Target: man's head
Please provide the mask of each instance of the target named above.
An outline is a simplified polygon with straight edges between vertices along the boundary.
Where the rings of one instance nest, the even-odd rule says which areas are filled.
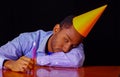
[[[73,22],[72,21],[74,17],[75,16],[69,16],[65,18],[60,24],[56,24],[54,28],[53,29],[53,35],[51,37],[49,42],[48,43],[49,47],[48,45],[48,50],[52,51],[53,52],[59,52],[60,51],[67,52],[71,49],[78,46],[82,41],[84,37],[77,32],[73,26]]]
[[[69,16],[63,20],[60,24],[56,24],[54,28],[53,29],[53,34],[49,40],[48,45],[48,50],[54,52],[58,52],[60,51],[67,52],[71,49],[78,46],[82,41],[84,37],[86,37],[93,27],[96,22],[102,14],[105,9],[108,6],[106,5],[100,7],[85,13],[78,16]]]

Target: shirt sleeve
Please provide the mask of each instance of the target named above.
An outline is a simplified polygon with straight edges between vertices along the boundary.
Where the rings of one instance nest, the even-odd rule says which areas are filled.
[[[40,56],[37,57],[37,61],[38,65],[52,66],[61,67],[81,67],[83,65],[85,57],[84,53],[83,44],[80,44],[77,48],[73,48],[70,52],[66,53],[62,52],[53,53],[52,55]]]

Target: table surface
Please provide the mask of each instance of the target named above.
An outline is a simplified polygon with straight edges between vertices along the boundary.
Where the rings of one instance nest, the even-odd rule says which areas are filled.
[[[25,73],[15,72],[8,70],[3,69],[5,70],[2,70],[1,68],[0,73],[0,77],[120,77],[120,66],[86,66],[79,68],[68,68],[52,67],[45,67],[35,66],[34,70],[33,70],[30,72]]]

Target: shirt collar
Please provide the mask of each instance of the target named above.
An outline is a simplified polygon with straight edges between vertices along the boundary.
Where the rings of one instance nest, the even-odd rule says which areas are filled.
[[[53,33],[51,30],[50,32],[48,32],[46,36],[41,38],[44,39],[39,43],[38,52],[45,52],[46,45],[49,38]]]

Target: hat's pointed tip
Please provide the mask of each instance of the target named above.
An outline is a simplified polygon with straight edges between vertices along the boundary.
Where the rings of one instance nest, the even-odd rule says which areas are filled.
[[[92,28],[100,17],[107,6],[107,4],[106,4],[102,6],[92,10],[80,15],[73,18],[73,25],[76,30],[83,36],[86,37]]]
[[[104,9],[109,5],[106,4],[101,7]]]

